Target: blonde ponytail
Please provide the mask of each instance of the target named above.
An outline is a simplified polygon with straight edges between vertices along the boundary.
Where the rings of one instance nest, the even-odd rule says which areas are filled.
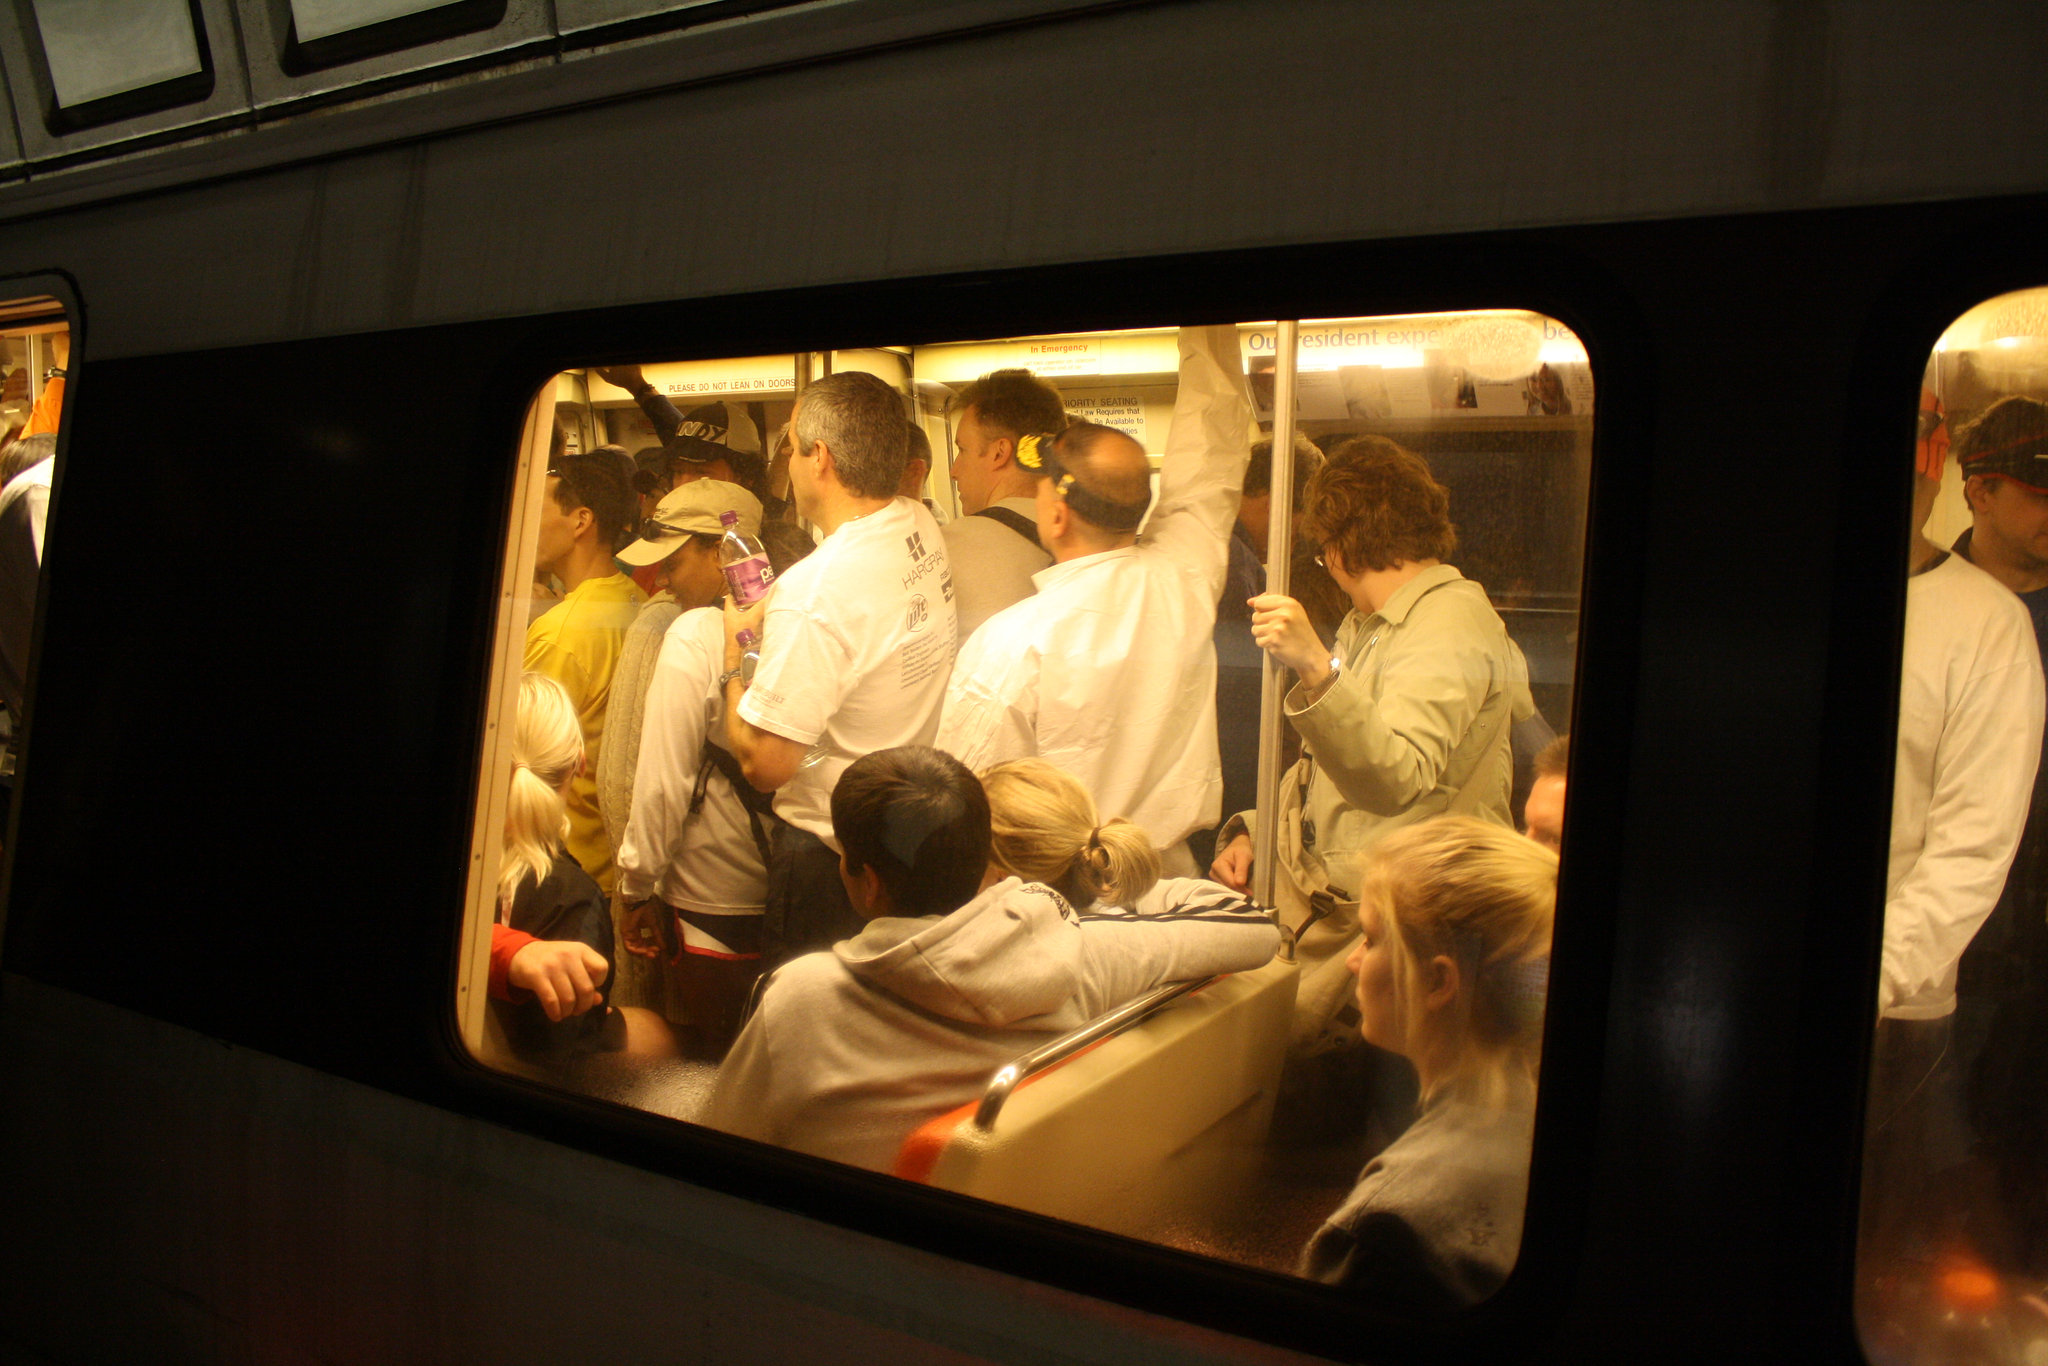
[[[515,894],[529,878],[536,884],[544,880],[552,870],[556,849],[568,835],[569,823],[561,788],[581,765],[584,753],[580,721],[565,689],[555,679],[531,670],[522,677],[512,741],[514,768],[508,798],[504,850],[497,887],[501,912],[507,913]]]
[[[992,859],[1000,868],[1026,880],[1048,884],[1079,908],[1101,902],[1129,907],[1158,881],[1161,869],[1158,854],[1142,829],[1124,818],[1102,821],[1090,796],[1075,778],[1041,759],[1024,759],[998,765],[980,776],[990,804],[993,836]]]

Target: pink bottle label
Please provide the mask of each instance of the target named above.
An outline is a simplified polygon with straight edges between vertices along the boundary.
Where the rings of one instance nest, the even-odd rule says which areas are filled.
[[[730,587],[735,604],[741,607],[751,606],[765,595],[775,576],[772,566],[765,555],[753,557],[723,566],[723,571]]]

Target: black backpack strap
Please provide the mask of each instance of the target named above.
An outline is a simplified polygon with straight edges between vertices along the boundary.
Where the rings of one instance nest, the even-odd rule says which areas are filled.
[[[773,796],[760,792],[748,782],[735,756],[707,738],[689,809],[690,815],[695,816],[703,802],[710,773],[714,768],[726,778],[746,810],[752,834],[765,866],[770,860],[770,843],[762,818],[773,821]]]
[[[1038,530],[1035,521],[1012,509],[994,505],[990,505],[971,515],[988,518],[1008,527],[1035,546],[1039,545]]]

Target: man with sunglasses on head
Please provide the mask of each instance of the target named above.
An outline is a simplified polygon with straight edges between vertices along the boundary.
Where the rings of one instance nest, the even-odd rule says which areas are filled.
[[[584,736],[587,763],[573,779],[567,798],[570,831],[567,844],[571,854],[608,895],[614,884],[613,850],[599,811],[595,775],[600,756],[612,681],[626,633],[646,596],[615,564],[613,552],[629,536],[636,503],[621,463],[611,452],[601,450],[587,455],[561,455],[549,467],[536,549],[536,570],[559,579],[563,597],[528,627],[523,667],[546,674],[563,685],[576,705]]]
[[[1251,415],[1234,327],[1182,329],[1176,408],[1160,473],[1160,497],[1147,522],[1151,467],[1143,446],[1121,431],[1085,422],[1019,442],[1018,462],[1034,474],[1037,532],[1055,563],[1032,577],[1038,592],[995,614],[963,647],[948,691],[937,743],[978,773],[1012,758],[1040,757],[1070,772],[1087,787],[1101,810],[1138,823],[1159,849],[1168,875],[1195,875],[1186,837],[1218,822],[1222,790],[1214,702],[1216,667],[1212,633],[1249,447]]]

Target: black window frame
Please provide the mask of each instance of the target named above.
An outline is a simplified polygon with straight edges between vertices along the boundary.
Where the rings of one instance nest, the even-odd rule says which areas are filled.
[[[535,320],[524,362],[507,368],[499,388],[505,437],[499,525],[509,534],[516,431],[534,395],[560,371],[590,365],[949,342],[972,338],[1237,322],[1274,316],[1357,317],[1507,308],[1535,311],[1570,326],[1585,347],[1596,391],[1574,710],[1605,721],[1574,737],[1573,770],[1599,772],[1626,742],[1634,657],[1636,520],[1614,512],[1641,497],[1641,467],[1601,458],[1616,429],[1639,432],[1644,421],[1632,310],[1597,266],[1576,255],[1535,245],[1449,239],[1416,244],[1283,249],[849,285],[614,309]],[[562,1092],[486,1068],[460,1042],[455,1006],[462,917],[449,924],[441,1035],[453,1080],[487,1110],[507,1109],[575,1147],[598,1147],[714,1189],[966,1261],[1234,1333],[1324,1355],[1352,1356],[1364,1341],[1384,1360],[1450,1360],[1542,1336],[1564,1306],[1584,1200],[1603,1038],[1618,868],[1567,858],[1563,869],[1524,1240],[1514,1271],[1498,1295],[1450,1319],[1421,1321],[1361,1304],[1328,1287],[1090,1229],[765,1146],[656,1115]],[[1567,848],[1615,846],[1622,816],[1613,791],[1596,783],[1573,793]],[[488,678],[476,679],[479,756]],[[494,596],[506,545],[501,537],[489,567]]]

